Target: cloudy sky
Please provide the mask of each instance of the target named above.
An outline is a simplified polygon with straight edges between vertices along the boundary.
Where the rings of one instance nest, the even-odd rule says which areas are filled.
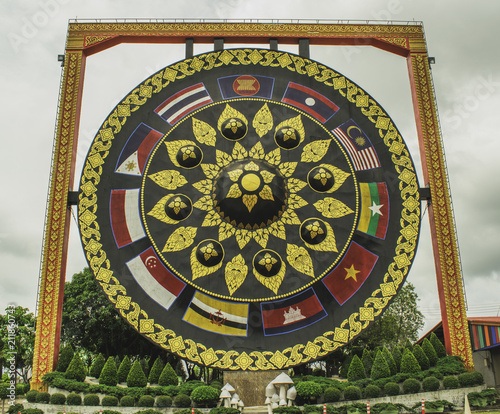
[[[2,193],[0,205],[0,311],[11,302],[35,310],[46,200],[61,69],[56,56],[63,53],[69,19],[129,18],[256,19],[302,19],[423,21],[429,53],[437,59],[432,69],[443,135],[457,228],[469,316],[500,316],[500,250],[495,240],[500,234],[500,184],[500,137],[494,125],[500,105],[500,59],[498,52],[500,2],[493,0],[471,2],[444,0],[378,0],[374,1],[300,0],[186,0],[182,2],[151,0],[143,1],[91,0],[78,2],[73,0],[1,0],[0,5],[0,79],[1,159]],[[87,59],[77,170],[78,176],[92,138],[111,109],[135,86],[155,71],[184,57],[184,45],[121,45]],[[411,151],[423,186],[416,132],[405,59],[370,47],[311,47],[311,57],[346,75],[379,101],[395,121]],[[417,256],[408,279],[416,288],[420,298],[420,307],[426,318],[425,331],[441,320],[427,213],[423,207],[423,225]],[[86,264],[78,236],[76,221],[72,220],[67,278],[80,271]],[[195,54],[211,50],[212,45],[195,45]],[[298,49],[294,46],[283,49],[297,54]],[[78,189],[78,177],[73,188]]]

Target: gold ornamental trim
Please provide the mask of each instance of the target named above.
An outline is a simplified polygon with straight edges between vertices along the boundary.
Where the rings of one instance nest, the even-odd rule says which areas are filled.
[[[416,252],[420,215],[418,188],[415,171],[410,160],[410,155],[399,133],[386,113],[372,100],[362,107],[362,112],[376,127],[385,145],[392,154],[395,172],[398,177],[402,203],[401,230],[394,253],[395,258],[405,254],[409,260],[396,260],[390,265],[382,283],[365,302],[359,312],[354,312],[338,326],[309,342],[270,352],[253,351],[249,353],[213,349],[177,334],[172,330],[155,323],[139,305],[132,301],[125,288],[113,274],[107,254],[102,248],[99,224],[93,218],[98,208],[96,192],[101,180],[100,162],[105,159],[113,143],[114,135],[120,131],[131,114],[148,100],[141,91],[148,90],[155,94],[171,83],[204,70],[208,71],[215,67],[243,64],[276,67],[280,66],[294,72],[304,74],[323,84],[336,90],[351,103],[365,102],[366,93],[343,76],[329,68],[306,59],[283,52],[253,49],[240,49],[212,52],[169,66],[146,80],[129,94],[104,122],[93,143],[83,169],[81,188],[87,190],[80,193],[79,204],[80,230],[84,249],[91,268],[108,297],[127,321],[137,330],[162,347],[194,363],[226,370],[257,370],[284,369],[322,357],[342,346],[368,326],[371,320],[380,314],[388,304],[409,271],[410,263]],[[92,29],[92,24],[80,26],[70,25],[70,31]],[[385,32],[397,32],[399,28],[392,26],[383,26]],[[127,28],[119,25],[111,25],[106,29],[123,30]],[[212,26],[205,25],[198,30],[207,30]],[[258,25],[259,30],[265,30],[265,25]],[[415,33],[422,29],[414,26]],[[119,110],[122,105],[129,110]],[[363,26],[358,27],[363,30],[370,29]],[[151,31],[157,26],[151,24]]]

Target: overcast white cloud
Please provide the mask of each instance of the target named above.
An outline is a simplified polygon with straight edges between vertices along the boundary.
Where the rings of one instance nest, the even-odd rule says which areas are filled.
[[[500,68],[498,50],[500,3],[494,0],[485,0],[471,7],[471,2],[444,0],[438,2],[401,0],[351,1],[253,0],[187,0],[183,2],[152,0],[146,2],[105,0],[78,2],[70,0],[4,0],[0,3],[1,99],[1,161],[2,193],[0,208],[0,310],[12,302],[35,310],[48,179],[61,70],[56,56],[64,51],[68,19],[96,18],[315,19],[330,19],[423,21],[430,53],[438,61],[432,68],[446,151],[470,316],[498,315],[500,311],[500,256],[496,239],[500,233],[500,216],[499,212],[500,140],[494,124],[500,102]],[[78,174],[92,137],[108,113],[127,92],[156,70],[183,58],[184,45],[122,45],[88,58],[80,135]],[[368,47],[311,47],[311,57],[339,71],[357,83],[378,100],[396,122],[412,152],[414,160],[420,170],[419,153],[405,59]],[[427,214],[425,214],[417,257],[408,279],[417,287],[428,329],[440,320],[439,307]],[[68,266],[68,278],[86,265],[76,226],[73,221]],[[211,45],[196,45],[195,53],[211,50]],[[296,52],[298,48],[290,46],[284,49]]]

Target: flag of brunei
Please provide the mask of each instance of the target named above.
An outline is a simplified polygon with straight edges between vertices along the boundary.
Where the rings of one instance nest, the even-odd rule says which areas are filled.
[[[385,239],[388,226],[389,208],[389,201],[387,187],[386,183],[379,183],[373,182],[371,183],[360,183],[361,203],[360,218],[357,230],[380,239]]]
[[[208,296],[197,291],[194,295],[192,300],[184,315],[183,320],[201,329],[215,333],[224,335],[239,336],[247,336],[248,314],[249,305],[244,303],[239,303],[223,301]]]

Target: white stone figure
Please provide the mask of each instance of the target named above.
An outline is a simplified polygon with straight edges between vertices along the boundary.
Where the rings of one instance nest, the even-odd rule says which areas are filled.
[[[292,406],[294,401],[296,398],[297,392],[295,386],[293,386],[287,390],[287,394],[286,395],[288,402],[288,406]]]

